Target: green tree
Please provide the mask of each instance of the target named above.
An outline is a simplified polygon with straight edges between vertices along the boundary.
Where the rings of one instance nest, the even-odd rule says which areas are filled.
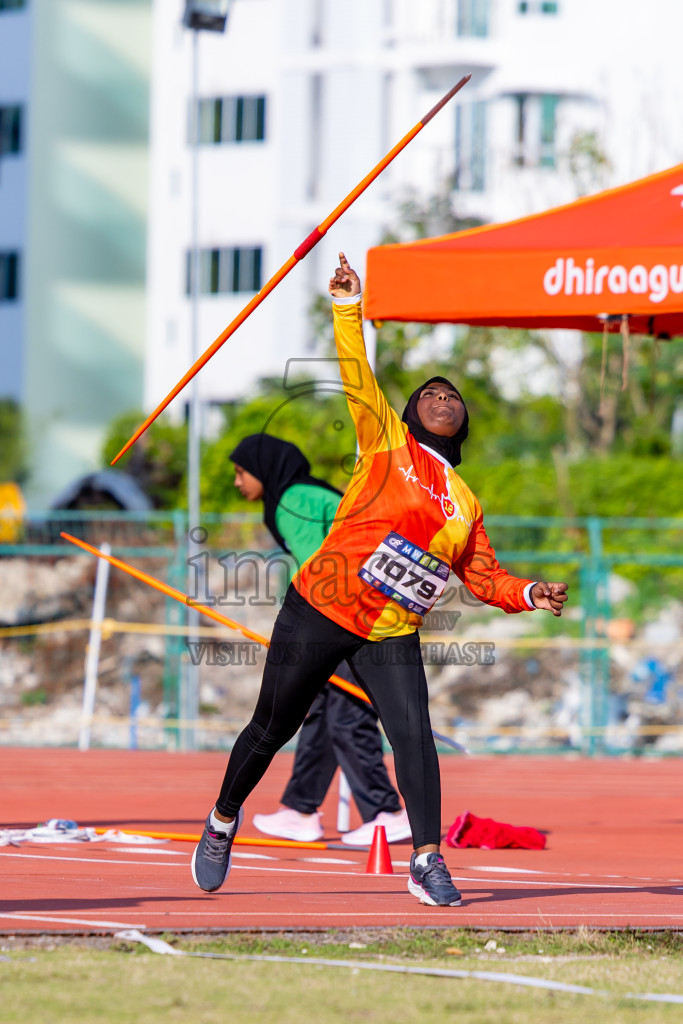
[[[117,467],[134,477],[144,492],[148,494],[156,508],[186,507],[187,428],[185,424],[175,425],[161,415],[117,463]],[[131,411],[116,418],[109,427],[102,449],[102,459],[105,465],[109,464],[146,416],[142,411]]]
[[[397,216],[395,224],[385,233],[381,244],[418,239],[453,233],[470,228],[479,226],[485,222],[481,218],[470,216],[462,216],[457,209],[457,192],[455,188],[454,176],[449,176],[441,184],[435,193],[426,197],[420,194],[414,189],[408,189],[397,205]]]
[[[311,463],[311,472],[345,491],[355,464],[355,432],[345,399],[339,385],[318,384],[302,381],[284,391],[281,384],[263,380],[258,396],[225,407],[225,427],[218,439],[206,445],[202,456],[201,489],[202,510],[208,512],[220,512],[250,508],[234,487],[234,468],[229,456],[241,439],[250,434],[265,432],[297,444]]]
[[[13,398],[1,398],[0,403],[0,484],[9,482],[22,483],[27,476],[27,449],[22,411],[19,405]]]
[[[409,395],[422,381],[435,374],[446,376],[461,390],[470,414],[470,436],[465,446],[462,473],[489,512],[597,515],[673,515],[680,511],[671,473],[671,432],[683,362],[681,345],[635,336],[628,341],[629,365],[622,391],[623,346],[619,335],[608,337],[603,380],[603,336],[584,334],[579,358],[567,359],[546,332],[499,328],[384,323],[377,329],[376,374],[391,405],[400,413]],[[296,443],[310,460],[313,472],[344,490],[354,465],[355,433],[340,386],[301,380],[289,384],[263,379],[254,394],[224,407],[225,425],[217,439],[203,444],[201,477],[202,509],[211,513],[249,508],[235,489],[230,453],[245,435],[265,431]],[[187,430],[159,419],[121,461],[160,507],[186,506]],[[424,199],[409,193],[398,206],[397,222],[383,240],[398,241],[456,231],[480,222],[457,216],[451,182],[446,182],[435,196]],[[320,355],[334,357],[331,307],[327,293],[313,297],[309,312]],[[538,363],[554,373],[557,393],[538,394],[538,382],[517,374],[516,389],[510,389],[505,367],[518,367],[530,353],[538,354]],[[597,174],[604,166],[597,140],[587,137],[573,142],[574,174]],[[134,412],[113,423],[104,450],[108,462],[144,417]]]
[[[571,138],[567,152],[563,155],[578,196],[581,196],[596,192],[606,187],[608,173],[612,168],[596,131],[575,131]]]
[[[595,455],[605,457],[626,451],[636,457],[648,455],[659,456],[672,454],[672,426],[683,373],[683,351],[678,341],[661,341],[642,335],[633,335],[625,339],[619,334],[582,334],[580,358],[566,362],[554,347],[548,334],[541,332],[518,332],[498,330],[496,334],[497,343],[508,347],[511,352],[530,347],[537,349],[548,363],[555,368],[561,388],[558,398],[562,411],[564,437],[560,445],[571,460]]]
[[[679,341],[660,341],[640,335],[631,337],[627,343],[618,335],[610,335],[605,346],[605,380],[601,387],[603,352],[603,336],[585,334],[584,339],[584,356],[579,370],[577,396],[578,411],[577,416],[587,449],[603,455],[627,451],[635,456],[672,454],[672,423],[683,374],[683,351]],[[624,344],[628,345],[628,362],[624,368]]]

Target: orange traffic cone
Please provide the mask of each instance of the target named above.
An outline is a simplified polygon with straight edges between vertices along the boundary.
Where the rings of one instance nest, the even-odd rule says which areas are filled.
[[[393,868],[384,825],[377,825],[375,828],[366,868],[366,873],[377,874],[393,874]]]

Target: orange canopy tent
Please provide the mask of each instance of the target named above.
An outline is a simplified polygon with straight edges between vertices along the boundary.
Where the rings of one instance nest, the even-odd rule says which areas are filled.
[[[577,329],[598,332],[605,325],[617,331],[625,314],[631,331],[666,338],[683,333],[683,163],[668,170],[530,217],[411,243],[375,247],[368,251],[363,314],[369,319]]]

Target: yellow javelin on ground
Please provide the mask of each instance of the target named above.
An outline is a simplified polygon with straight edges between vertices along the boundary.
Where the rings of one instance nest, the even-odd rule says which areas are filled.
[[[324,850],[330,849],[337,850],[364,850],[368,847],[351,847],[338,843],[329,843],[322,841],[312,841],[308,842],[292,840],[258,838],[237,836],[233,841],[235,845],[244,845],[277,848]],[[172,841],[197,842],[201,839],[201,834],[191,834],[170,832],[120,829],[113,825],[108,827],[97,827],[92,830],[97,834],[104,835],[109,831],[114,829],[124,835],[139,836]]]

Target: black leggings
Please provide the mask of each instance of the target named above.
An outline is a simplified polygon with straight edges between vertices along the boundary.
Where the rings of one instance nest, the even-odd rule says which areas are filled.
[[[417,633],[370,642],[344,629],[316,610],[290,586],[274,627],[260,691],[252,719],[239,736],[231,752],[216,809],[226,817],[234,816],[266,771],[276,752],[297,733],[312,703],[341,660],[346,659],[359,685],[368,695],[379,716],[393,751],[398,787],[404,799],[412,831],[414,847],[440,843],[441,807],[439,764],[429,719],[427,686]]]
[[[380,812],[395,813],[401,810],[399,796],[390,781],[384,760],[382,741],[376,713],[371,705],[329,683],[323,687],[311,706],[299,734],[292,773],[281,799],[282,804],[303,814],[313,814],[322,805],[338,767],[342,769],[364,823],[373,820]],[[352,682],[356,679],[343,661],[334,674]]]

